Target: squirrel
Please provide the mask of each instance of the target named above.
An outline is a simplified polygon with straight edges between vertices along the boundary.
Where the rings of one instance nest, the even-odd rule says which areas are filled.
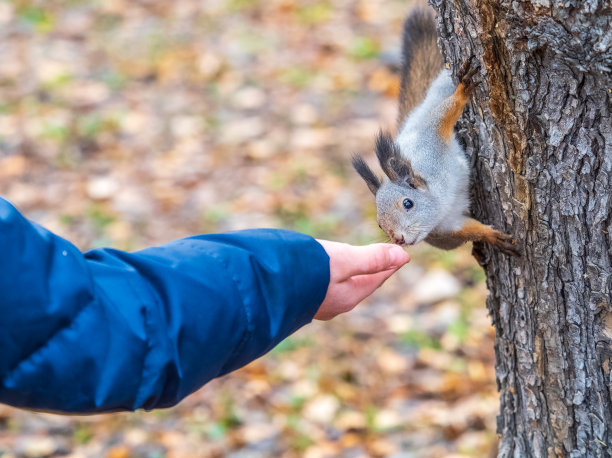
[[[469,216],[469,193],[470,171],[465,151],[456,139],[454,127],[476,85],[472,78],[479,69],[469,59],[457,73],[459,84],[454,85],[450,71],[444,67],[442,57],[437,45],[437,35],[433,14],[425,10],[416,9],[406,18],[403,29],[401,79],[399,101],[398,134],[395,139],[387,132],[379,132],[375,145],[376,156],[386,177],[382,181],[358,154],[353,157],[353,166],[366,183],[376,200],[378,224],[394,243],[402,246],[411,245],[424,241],[435,247],[448,250],[453,249],[468,241],[488,242],[505,254],[519,256],[519,250],[512,236],[499,231],[474,219]]]

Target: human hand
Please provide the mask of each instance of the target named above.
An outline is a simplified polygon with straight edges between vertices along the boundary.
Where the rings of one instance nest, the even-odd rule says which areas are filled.
[[[400,246],[389,244],[373,244],[365,246],[353,246],[348,244],[322,240],[318,240],[325,250],[330,258],[330,283],[324,300],[314,318],[320,320],[329,320],[342,313],[350,311],[359,303],[375,291],[388,278],[411,259],[408,254]]]

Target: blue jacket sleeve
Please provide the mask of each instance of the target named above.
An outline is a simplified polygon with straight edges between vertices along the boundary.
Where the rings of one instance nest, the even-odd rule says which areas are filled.
[[[267,352],[287,336],[311,320],[325,296],[329,280],[329,259],[321,245],[308,236],[281,230],[251,230],[225,234],[201,235],[132,253],[103,249],[82,253],[67,241],[28,221],[10,203],[0,200],[0,402],[19,407],[63,412],[82,413],[167,407],[175,404],[210,380],[240,367]]]

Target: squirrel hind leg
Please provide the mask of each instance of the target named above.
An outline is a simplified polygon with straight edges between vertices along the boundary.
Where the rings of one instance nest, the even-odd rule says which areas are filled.
[[[462,113],[477,82],[472,79],[481,67],[472,65],[473,58],[464,64],[463,68],[458,73],[459,83],[456,89],[452,95],[446,99],[442,106],[443,110],[437,129],[440,136],[445,142],[449,142],[451,138],[455,125]]]

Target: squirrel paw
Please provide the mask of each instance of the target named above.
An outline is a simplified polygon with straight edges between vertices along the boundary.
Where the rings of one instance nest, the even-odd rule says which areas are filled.
[[[457,76],[461,85],[463,85],[463,89],[466,94],[470,95],[474,88],[478,83],[478,82],[471,79],[477,73],[480,68],[480,65],[474,65],[475,57],[471,57],[470,59],[463,64],[462,68],[458,71]]]
[[[515,240],[511,235],[503,233],[499,231],[495,230],[492,239],[488,242],[493,245],[497,248],[503,253],[507,255],[514,256],[521,256],[521,252]]]

